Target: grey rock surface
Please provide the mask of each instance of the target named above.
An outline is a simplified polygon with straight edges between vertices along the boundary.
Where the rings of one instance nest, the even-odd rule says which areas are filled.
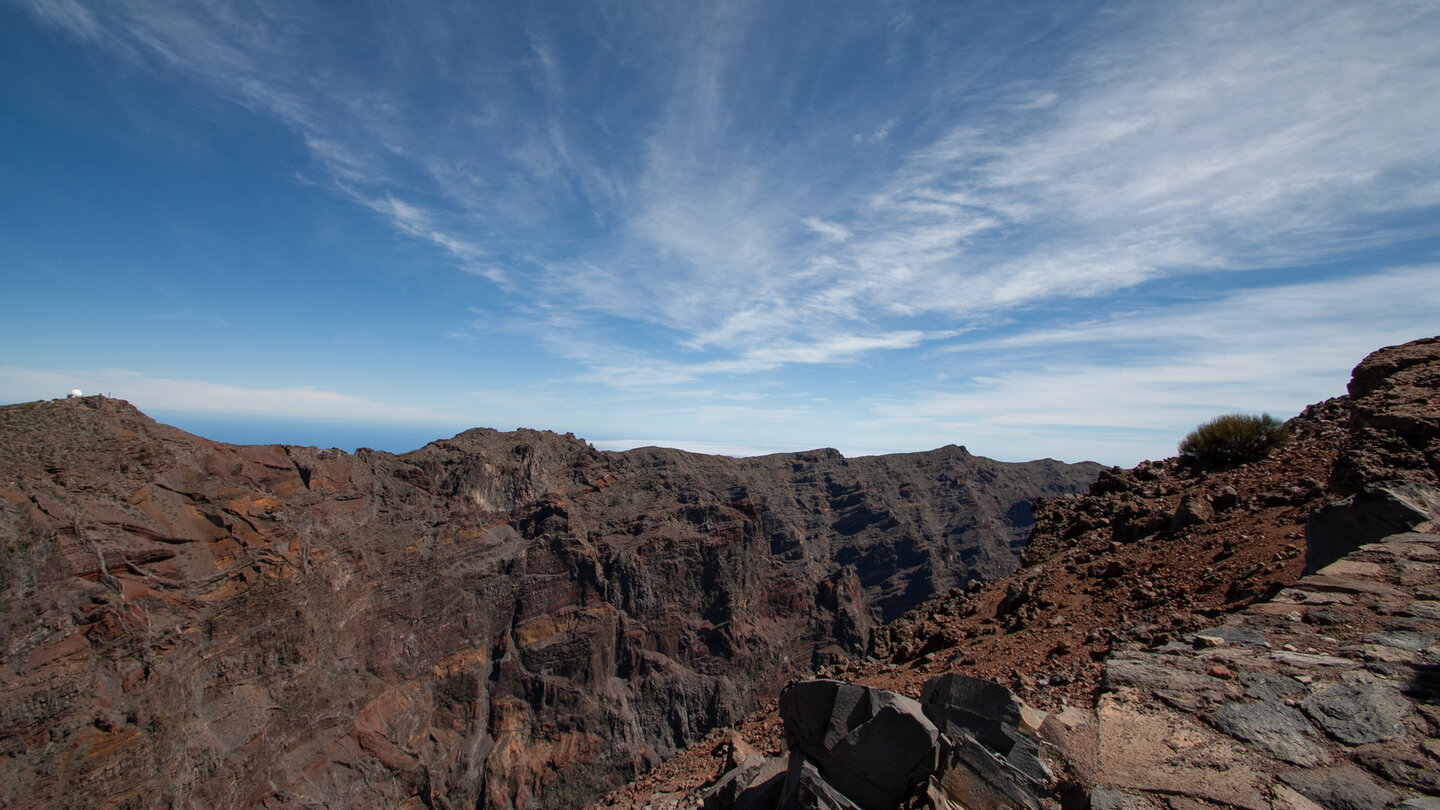
[[[1241,682],[1246,696],[1256,700],[1275,702],[1283,698],[1300,693],[1304,689],[1304,685],[1293,677],[1269,672],[1255,672],[1242,675]]]
[[[1365,640],[1372,643],[1412,652],[1422,652],[1434,646],[1438,638],[1437,634],[1402,630],[1373,633],[1365,636]]]
[[[1243,644],[1255,646],[1266,647],[1270,645],[1264,633],[1253,628],[1237,625],[1221,625],[1196,632],[1197,637],[1207,637],[1218,638],[1232,644]]]
[[[1279,777],[1305,796],[1328,810],[1382,810],[1401,796],[1380,786],[1364,772],[1352,765],[1338,765],[1329,767],[1282,772]]]
[[[1315,732],[1307,719],[1300,711],[1283,704],[1268,702],[1250,703],[1227,703],[1219,707],[1205,717],[1217,729],[1233,737],[1256,746],[1271,755],[1297,766],[1310,767],[1327,763],[1332,759],[1324,748],[1314,741]]]
[[[1375,683],[1336,683],[1319,690],[1302,701],[1305,712],[1335,738],[1352,745],[1377,742],[1391,738],[1399,733],[1401,721],[1411,705],[1394,687]]]

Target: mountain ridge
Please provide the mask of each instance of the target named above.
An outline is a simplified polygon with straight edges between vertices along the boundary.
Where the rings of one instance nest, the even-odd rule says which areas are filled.
[[[787,679],[864,652],[873,628],[941,590],[1015,568],[1034,497],[1076,491],[1095,477],[1099,464],[995,463],[955,446],[925,453],[847,459],[830,449],[735,460],[660,448],[603,454],[581,440],[544,431],[473,429],[404,454],[274,445],[229,446],[162,425],[121,400],[87,397],[0,407],[0,530],[4,531],[0,664],[0,798],[14,806],[43,806],[64,799],[80,806],[146,806],[166,802],[242,807],[311,802],[340,807],[414,801],[426,806],[568,806],[653,765],[715,726],[736,720]]]

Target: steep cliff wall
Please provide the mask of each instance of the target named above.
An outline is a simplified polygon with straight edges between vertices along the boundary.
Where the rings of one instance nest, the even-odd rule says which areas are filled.
[[[938,592],[1012,571],[1029,527],[1029,502],[1081,489],[1096,477],[1096,465],[1000,464],[950,447],[928,453],[849,459],[829,450],[740,460],[653,449],[603,454],[570,436],[476,429],[408,454],[217,444],[156,423],[122,401],[92,397],[0,407],[0,804],[17,807],[188,806],[568,806],[647,767],[715,727],[736,721],[789,678],[864,651],[877,621],[893,618]]]

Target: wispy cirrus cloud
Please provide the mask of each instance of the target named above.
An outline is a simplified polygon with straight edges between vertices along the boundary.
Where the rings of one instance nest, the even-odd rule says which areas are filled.
[[[1113,314],[1055,329],[1030,331],[952,348],[935,363],[956,373],[945,385],[922,386],[904,395],[881,395],[873,400],[875,418],[885,426],[908,425],[922,433],[979,437],[979,452],[1007,444],[1033,453],[1125,463],[1172,454],[1174,442],[1197,423],[1222,413],[1267,411],[1286,419],[1308,405],[1343,393],[1352,366],[1374,349],[1435,333],[1434,311],[1440,306],[1439,265],[1425,265],[1277,288],[1258,288],[1194,301],[1181,313],[1167,307]]]
[[[955,346],[992,372],[969,388],[936,379],[926,400],[888,401],[881,415],[904,423],[1000,430],[1052,416],[1061,423],[1094,422],[1106,387],[1188,420],[1200,402],[1175,368],[1192,373],[1204,391],[1279,383],[1251,369],[1324,346],[1331,360],[1400,333],[1386,318],[1332,312],[1346,340],[1326,338],[1289,302],[1344,288],[1366,302],[1405,298],[1420,279],[1387,249],[1440,236],[1440,104],[1440,11],[1426,2],[1276,4],[1261,2],[940,8],[917,4],[836,3],[824,19],[800,18],[784,3],[711,2],[648,8],[590,5],[571,8],[422,2],[398,12],[385,3],[357,2],[338,15],[304,5],[13,0],[46,24],[141,71],[194,84],[289,130],[306,158],[294,170],[377,217],[395,232],[496,285],[493,293],[438,317],[481,324],[452,334],[526,333],[562,362],[544,372],[629,392],[706,387],[760,375],[903,356]],[[1015,367],[1010,358],[1049,345],[1098,347],[1071,368]],[[1035,402],[1067,399],[1048,377],[1079,391],[1073,413],[1026,409]],[[1270,343],[1261,351],[1216,337],[1215,322]],[[1226,312],[1292,327],[1256,330]],[[1287,375],[1289,403],[1310,383]],[[1180,293],[1203,285],[1200,305]]]
[[[959,327],[996,314],[1064,300],[1097,302],[1157,280],[1201,272],[1254,272],[1333,258],[1435,231],[1406,218],[1440,205],[1439,185],[1414,180],[1435,175],[1440,151],[1427,135],[1440,121],[1440,109],[1417,101],[1440,83],[1433,10],[1411,3],[1378,15],[1346,5],[1281,9],[1226,4],[1142,9],[1094,22],[1084,45],[1071,42],[1049,74],[1017,84],[1050,86],[1018,92],[1021,102],[978,107],[963,123],[935,125],[929,139],[910,132],[897,159],[878,166],[815,147],[819,134],[781,145],[769,153],[716,137],[739,102],[726,96],[726,67],[713,55],[698,63],[677,114],[650,143],[649,166],[636,188],[637,227],[624,233],[612,262],[578,286],[589,308],[663,323],[690,349],[739,355],[785,339],[819,346],[897,324]],[[714,146],[711,161],[692,161],[697,143]],[[573,266],[559,270],[571,279],[587,275]],[[717,361],[708,370],[729,374],[732,365]]]
[[[330,419],[433,424],[454,424],[463,420],[456,413],[398,403],[379,401],[313,387],[255,388],[209,381],[163,378],[132,370],[111,368],[66,370],[38,369],[10,365],[0,366],[0,401],[15,402],[56,398],[73,389],[125,399],[145,410],[309,419]]]
[[[928,84],[898,97],[844,96],[884,114],[876,130],[894,149],[875,160],[822,129],[776,134],[773,121],[806,119],[786,86],[817,79],[782,75],[775,65],[804,61],[835,42],[787,42],[764,32],[762,8],[719,2],[687,14],[659,15],[643,36],[667,36],[684,48],[635,37],[638,61],[674,59],[665,75],[581,66],[554,44],[553,20],[540,15],[508,21],[525,32],[495,57],[457,58],[449,49],[474,14],[435,3],[399,34],[386,37],[383,12],[366,5],[343,34],[376,38],[384,72],[312,36],[325,21],[306,10],[220,3],[181,8],[132,0],[92,5],[25,2],[40,19],[141,61],[186,73],[294,129],[334,186],[394,225],[468,263],[477,255],[514,253],[518,243],[557,227],[562,246],[527,251],[544,262],[549,283],[512,292],[523,297],[578,291],[582,307],[659,324],[692,338],[738,313],[770,317],[770,329],[724,331],[737,352],[785,336],[863,331],[892,314],[938,313],[955,318],[1057,295],[1096,296],[1181,270],[1260,267],[1301,262],[1354,243],[1360,219],[1440,204],[1440,183],[1410,181],[1418,170],[1432,176],[1440,156],[1433,138],[1440,112],[1422,100],[1439,84],[1433,8],[1419,3],[1389,3],[1383,13],[1342,3],[1287,7],[1241,2],[1155,8],[1089,16],[1038,70],[996,54],[993,97],[947,115]],[[911,28],[836,26],[823,32],[856,45],[878,39],[939,43],[951,30],[919,34]],[[613,80],[617,99],[648,102],[629,111],[582,98],[585,89]],[[629,112],[628,143],[588,131]],[[941,50],[917,67],[947,77],[953,55]],[[429,81],[456,95],[434,110]],[[903,136],[895,130],[902,118],[930,123]],[[578,213],[592,218],[588,235],[564,218]],[[768,82],[778,82],[770,99],[752,96]],[[1367,221],[1366,240],[1387,238]]]
[[[1354,248],[1357,238],[1373,243],[1409,237],[1408,225],[1379,221],[1384,215],[1440,205],[1433,183],[1412,184],[1406,175],[1433,176],[1440,153],[1426,134],[1440,117],[1434,105],[1414,103],[1440,82],[1435,47],[1426,42],[1436,23],[1434,11],[1412,4],[1382,15],[1349,6],[1251,9],[1243,4],[1153,8],[1126,37],[1099,36],[1093,46],[1071,53],[1052,78],[1058,89],[1041,114],[1014,115],[992,108],[989,122],[968,121],[915,148],[852,219],[834,218],[857,235],[831,266],[837,289],[909,312],[934,311],[958,316],[1061,296],[1099,296],[1172,274],[1208,269],[1243,270],[1303,263]]]
[[[569,344],[558,349],[585,362],[594,370],[581,376],[582,380],[633,390],[651,390],[686,384],[718,376],[734,378],[794,365],[815,365],[845,363],[875,351],[911,348],[940,337],[913,330],[869,335],[835,335],[824,341],[796,341],[755,348],[730,358],[683,361],[657,360],[650,353],[640,352],[617,356],[611,347],[582,343]]]

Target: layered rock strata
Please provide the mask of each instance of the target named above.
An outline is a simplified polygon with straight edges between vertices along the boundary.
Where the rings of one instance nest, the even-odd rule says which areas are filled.
[[[951,447],[929,453],[856,459],[825,451],[737,460],[656,449],[609,455],[567,435],[475,430],[406,454],[218,444],[157,424],[122,401],[93,397],[0,407],[0,807],[282,806],[570,807],[745,713],[789,679],[865,650],[873,627],[945,589],[1012,571],[1029,525],[1029,502],[1084,487],[1099,468],[1057,463],[999,464]]]

